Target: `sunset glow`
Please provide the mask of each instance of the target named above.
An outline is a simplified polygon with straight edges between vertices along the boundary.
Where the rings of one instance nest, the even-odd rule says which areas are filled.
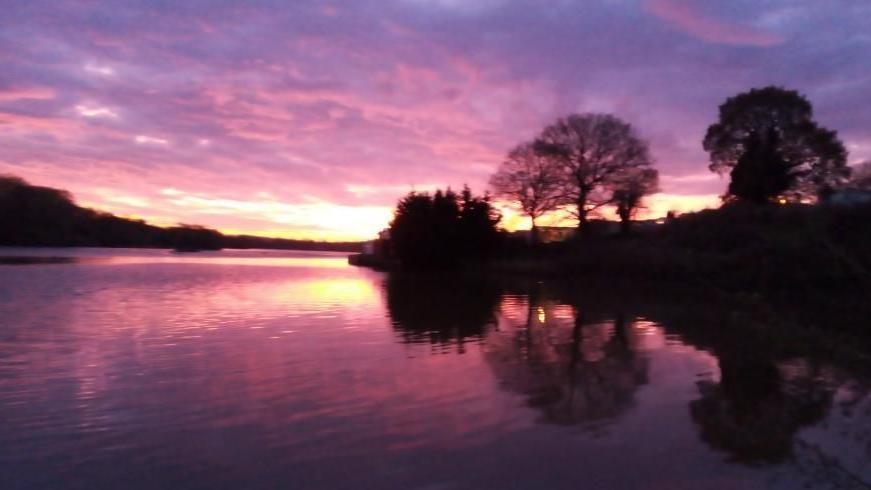
[[[634,125],[649,143],[661,176],[661,193],[650,198],[638,218],[659,218],[670,210],[684,212],[717,206],[726,181],[709,172],[701,140],[724,98],[754,86],[787,85],[809,96],[819,122],[839,132],[854,163],[871,158],[870,115],[855,108],[867,99],[864,82],[871,74],[865,23],[871,14],[865,2],[847,2],[835,12],[818,2],[709,2],[681,0],[543,4],[529,1],[406,1],[333,3],[319,1],[219,3],[195,0],[181,3],[124,2],[110,9],[91,2],[14,2],[0,19],[0,148],[0,173],[20,176],[34,184],[67,189],[83,205],[159,224],[196,223],[231,233],[332,240],[367,240],[388,224],[395,201],[408,191],[467,185],[480,192],[509,148],[533,137],[548,121],[571,112],[611,112]],[[506,211],[503,225],[510,229],[528,228],[529,221]],[[825,17],[838,29],[819,29],[819,19]]]

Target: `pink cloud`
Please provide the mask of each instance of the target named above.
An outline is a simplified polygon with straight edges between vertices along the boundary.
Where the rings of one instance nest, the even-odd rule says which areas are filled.
[[[785,15],[782,3],[738,0],[713,6],[700,0],[643,0],[639,2],[554,2],[542,10],[538,0],[507,0],[493,10],[444,8],[439,2],[349,2],[326,7],[318,0],[232,4],[193,0],[184,5],[141,2],[101,15],[101,3],[58,2],[49,16],[38,6],[16,9],[0,20],[0,59],[10,66],[0,74],[0,173],[16,173],[36,184],[67,188],[86,204],[163,223],[181,221],[252,233],[324,236],[348,233],[331,213],[359,206],[387,210],[407,190],[467,184],[483,192],[490,174],[511,146],[531,138],[553,118],[571,112],[610,111],[634,125],[650,143],[662,174],[663,197],[650,201],[653,211],[702,206],[722,192],[724,181],[708,173],[701,138],[724,98],[754,86],[779,82],[809,93],[824,124],[840,131],[855,158],[867,154],[868,112],[853,110],[867,95],[868,64],[858,63],[869,47],[861,38],[870,10],[859,5],[834,9],[805,1],[794,15]],[[158,192],[169,187],[208,200],[209,207],[172,203]],[[763,24],[788,37],[789,50],[745,49],[785,42],[779,35],[758,30]],[[387,223],[387,215],[372,213],[380,219],[358,233],[371,235]],[[320,214],[319,227],[306,222],[297,210]],[[754,12],[753,25],[736,23],[740,12]],[[215,207],[229,201],[262,206]],[[687,42],[684,32],[709,42]]]
[[[46,100],[55,98],[56,94],[55,90],[47,87],[14,87],[12,88],[4,89],[0,88],[0,102],[5,101],[11,101],[24,99],[37,100]]]
[[[682,30],[698,38],[708,42],[720,44],[765,47],[782,44],[785,40],[782,36],[772,33],[766,32],[746,26],[723,21],[710,16],[700,11],[692,0],[646,0],[644,4],[645,10],[664,20],[678,27]]]

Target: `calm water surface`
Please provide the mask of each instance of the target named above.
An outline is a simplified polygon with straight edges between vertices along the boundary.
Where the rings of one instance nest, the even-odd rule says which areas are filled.
[[[741,320],[678,295],[637,296],[602,288],[569,291],[546,284],[499,284],[478,280],[394,276],[347,266],[344,254],[243,251],[175,255],[167,251],[4,249],[0,255],[19,257],[0,269],[0,489],[33,488],[213,489],[218,488],[538,488],[643,489],[866,488],[871,479],[871,402],[868,379],[831,364],[792,355],[741,334]]]

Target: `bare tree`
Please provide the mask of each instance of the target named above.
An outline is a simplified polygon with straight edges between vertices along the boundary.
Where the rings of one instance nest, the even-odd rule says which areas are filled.
[[[581,233],[587,222],[589,213],[611,202],[611,188],[621,175],[651,167],[651,161],[647,144],[637,136],[633,128],[615,116],[607,114],[575,114],[560,119],[544,129],[534,145],[537,153],[552,159],[560,168],[563,175],[561,202],[574,208],[574,213],[578,220],[578,228]]]
[[[612,196],[612,200],[621,221],[621,230],[622,234],[628,234],[631,221],[637,211],[641,206],[642,199],[647,195],[652,194],[658,191],[658,170],[651,168],[646,168],[624,173],[615,183]]]
[[[532,231],[532,239],[535,244],[538,239],[537,219],[548,212],[552,211],[559,206],[562,186],[560,170],[548,156],[537,153],[533,143],[523,143],[511,150],[495,174],[491,177],[490,184],[494,191],[496,197],[507,199],[531,219]]]

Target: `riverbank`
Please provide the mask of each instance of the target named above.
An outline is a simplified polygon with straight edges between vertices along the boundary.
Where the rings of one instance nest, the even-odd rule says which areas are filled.
[[[502,272],[570,276],[617,276],[661,281],[702,282],[737,291],[776,290],[815,290],[867,285],[871,276],[871,207],[833,208],[800,205],[758,207],[737,205],[685,215],[656,229],[626,237],[614,236],[592,236],[570,242],[528,249],[494,258],[484,268]]]
[[[871,331],[866,325],[871,317],[871,305],[868,299],[871,281],[871,207],[834,208],[808,205],[762,206],[731,205],[720,209],[688,214],[656,228],[626,236],[591,235],[581,239],[532,247],[525,244],[504,243],[500,252],[488,260],[465,264],[466,273],[486,276],[507,275],[543,280],[598,282],[625,281],[694,288],[752,308],[769,308],[786,322],[802,322],[828,332],[838,331],[865,339],[871,338]],[[367,258],[381,269],[397,269],[399,264],[362,256],[356,265],[367,265]],[[813,306],[819,313],[809,318],[793,314],[797,304]]]

